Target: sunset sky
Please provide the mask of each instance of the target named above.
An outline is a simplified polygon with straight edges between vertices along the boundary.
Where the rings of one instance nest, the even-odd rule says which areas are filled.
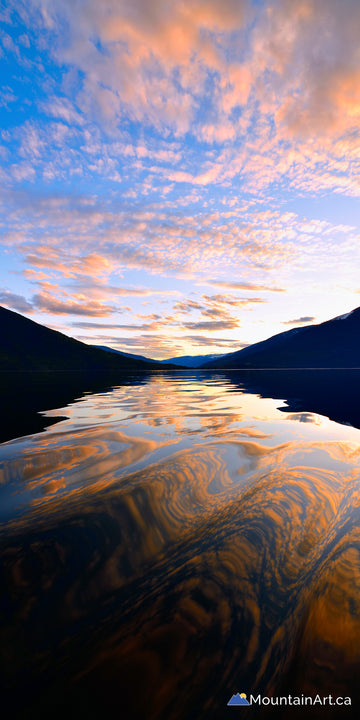
[[[232,351],[298,324],[323,321],[360,306],[360,172],[360,0],[182,0],[10,0],[0,3],[1,232],[0,304],[81,340],[162,359],[174,355]]]

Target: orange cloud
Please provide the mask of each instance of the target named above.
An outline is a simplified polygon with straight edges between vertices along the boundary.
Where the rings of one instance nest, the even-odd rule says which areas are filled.
[[[340,4],[335,0],[279,0],[271,13],[264,15],[256,32],[256,42],[254,48],[260,68],[274,73],[271,90],[263,85],[263,99],[267,101],[275,116],[277,123],[284,125],[288,133],[302,137],[322,137],[338,135],[355,128],[360,111],[358,36],[357,28],[360,18],[360,7],[356,0],[346,0]],[[276,87],[276,97],[270,97]]]
[[[59,315],[65,315],[70,314],[92,316],[100,317],[109,315],[114,312],[114,306],[95,301],[91,301],[77,302],[67,298],[63,300],[55,297],[46,292],[41,292],[34,295],[32,300],[34,307],[43,312]]]
[[[285,289],[272,286],[264,285],[255,283],[247,282],[220,281],[217,280],[209,280],[207,284],[217,287],[221,287],[229,289],[240,290],[258,291],[285,292]]]
[[[218,40],[241,28],[245,24],[248,0],[194,0],[191,5],[177,1],[165,5],[158,0],[135,0],[130,7],[127,3],[104,0],[101,4],[91,0],[85,5],[70,6],[66,3],[43,1],[42,6],[43,21],[54,30],[60,16],[67,24],[67,39],[66,46],[59,37],[57,53],[63,61],[76,67],[84,73],[83,88],[78,97],[78,105],[84,111],[100,115],[110,123],[117,121],[125,109],[136,120],[146,119],[156,126],[161,126],[165,118],[167,123],[181,133],[187,131],[194,115],[193,95],[204,91],[208,70],[223,70],[225,66],[223,50]],[[53,100],[49,106],[49,112],[69,122],[73,112],[66,103]],[[172,74],[177,69],[180,81],[175,84]],[[235,70],[230,77],[230,82],[234,83],[236,76]],[[76,121],[79,114],[75,111]]]
[[[256,193],[286,178],[291,187],[309,191],[328,190],[355,195],[360,193],[359,173],[350,170],[350,164],[358,161],[358,128],[360,112],[360,65],[357,30],[360,14],[358,0],[277,0],[259,5],[255,17],[247,0],[197,0],[189,4],[176,0],[166,5],[159,0],[135,0],[130,7],[123,2],[89,0],[86,4],[44,0],[41,4],[42,21],[51,33],[54,59],[80,73],[81,91],[72,99],[53,95],[40,107],[55,121],[44,130],[39,123],[27,122],[16,131],[20,146],[19,156],[9,171],[16,180],[35,180],[37,164],[48,180],[63,176],[64,168],[73,160],[73,173],[86,174],[90,169],[120,183],[123,179],[118,163],[119,155],[129,158],[133,170],[140,171],[151,158],[155,162],[140,184],[142,194],[150,191],[162,176],[164,184],[161,190],[165,197],[166,183],[188,183],[200,189],[217,182],[226,188],[238,176],[248,191]],[[134,142],[122,131],[124,118],[160,132],[163,137],[163,148],[149,148],[144,140]],[[172,143],[187,133],[217,149],[211,156],[203,148],[195,158],[189,148],[166,149],[167,142]],[[105,142],[85,125],[94,119],[100,130],[109,130],[121,139]],[[57,146],[50,162],[41,159],[49,147],[48,134]],[[82,136],[86,158],[74,147],[74,139]],[[130,186],[123,197],[137,197],[136,187]],[[161,167],[156,163],[169,163],[172,167]]]

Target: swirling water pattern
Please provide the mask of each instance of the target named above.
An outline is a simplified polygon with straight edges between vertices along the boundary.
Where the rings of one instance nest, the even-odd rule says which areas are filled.
[[[228,717],[227,702],[234,692],[352,696],[352,711],[360,701],[360,537],[359,430],[337,424],[311,413],[279,413],[277,401],[247,394],[223,377],[201,379],[160,374],[148,382],[84,397],[56,414],[68,416],[44,432],[0,445],[1,552],[1,693],[11,701],[13,717],[26,718],[47,716],[114,717],[181,720]],[[292,717],[290,708],[279,708],[280,717]]]

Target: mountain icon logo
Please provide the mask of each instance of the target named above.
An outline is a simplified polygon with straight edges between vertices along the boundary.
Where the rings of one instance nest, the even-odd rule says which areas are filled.
[[[229,706],[249,706],[250,704],[248,701],[245,693],[237,693],[231,696],[231,698],[227,704]]]

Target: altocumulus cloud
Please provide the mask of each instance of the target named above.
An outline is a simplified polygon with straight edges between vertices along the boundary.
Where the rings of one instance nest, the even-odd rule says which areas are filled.
[[[5,115],[0,150],[2,166],[0,198],[6,210],[3,239],[10,264],[0,301],[24,313],[106,318],[117,327],[117,314],[128,331],[149,333],[149,341],[167,344],[167,337],[150,338],[166,321],[169,335],[189,331],[187,342],[214,342],[214,331],[231,330],[239,346],[247,339],[246,323],[256,341],[262,324],[272,331],[282,329],[285,292],[288,318],[287,325],[324,319],[323,299],[342,276],[345,290],[337,287],[335,315],[353,301],[348,288],[359,288],[354,273],[360,259],[357,226],[351,224],[352,199],[360,194],[359,122],[360,118],[360,64],[359,43],[360,5],[358,0],[259,0],[174,0],[168,4],[160,0],[83,0],[9,0],[2,11],[3,29],[0,45],[8,75],[0,109]],[[174,292],[179,304],[166,308],[161,320],[139,321],[143,294],[157,313],[159,303],[172,305]],[[311,203],[304,210],[307,197],[319,197],[318,218]],[[126,309],[118,306],[117,301],[123,294],[132,297]],[[332,219],[326,219],[329,195],[334,198]],[[310,287],[305,305],[299,302],[302,286]],[[320,268],[316,289],[311,276],[312,268]]]

